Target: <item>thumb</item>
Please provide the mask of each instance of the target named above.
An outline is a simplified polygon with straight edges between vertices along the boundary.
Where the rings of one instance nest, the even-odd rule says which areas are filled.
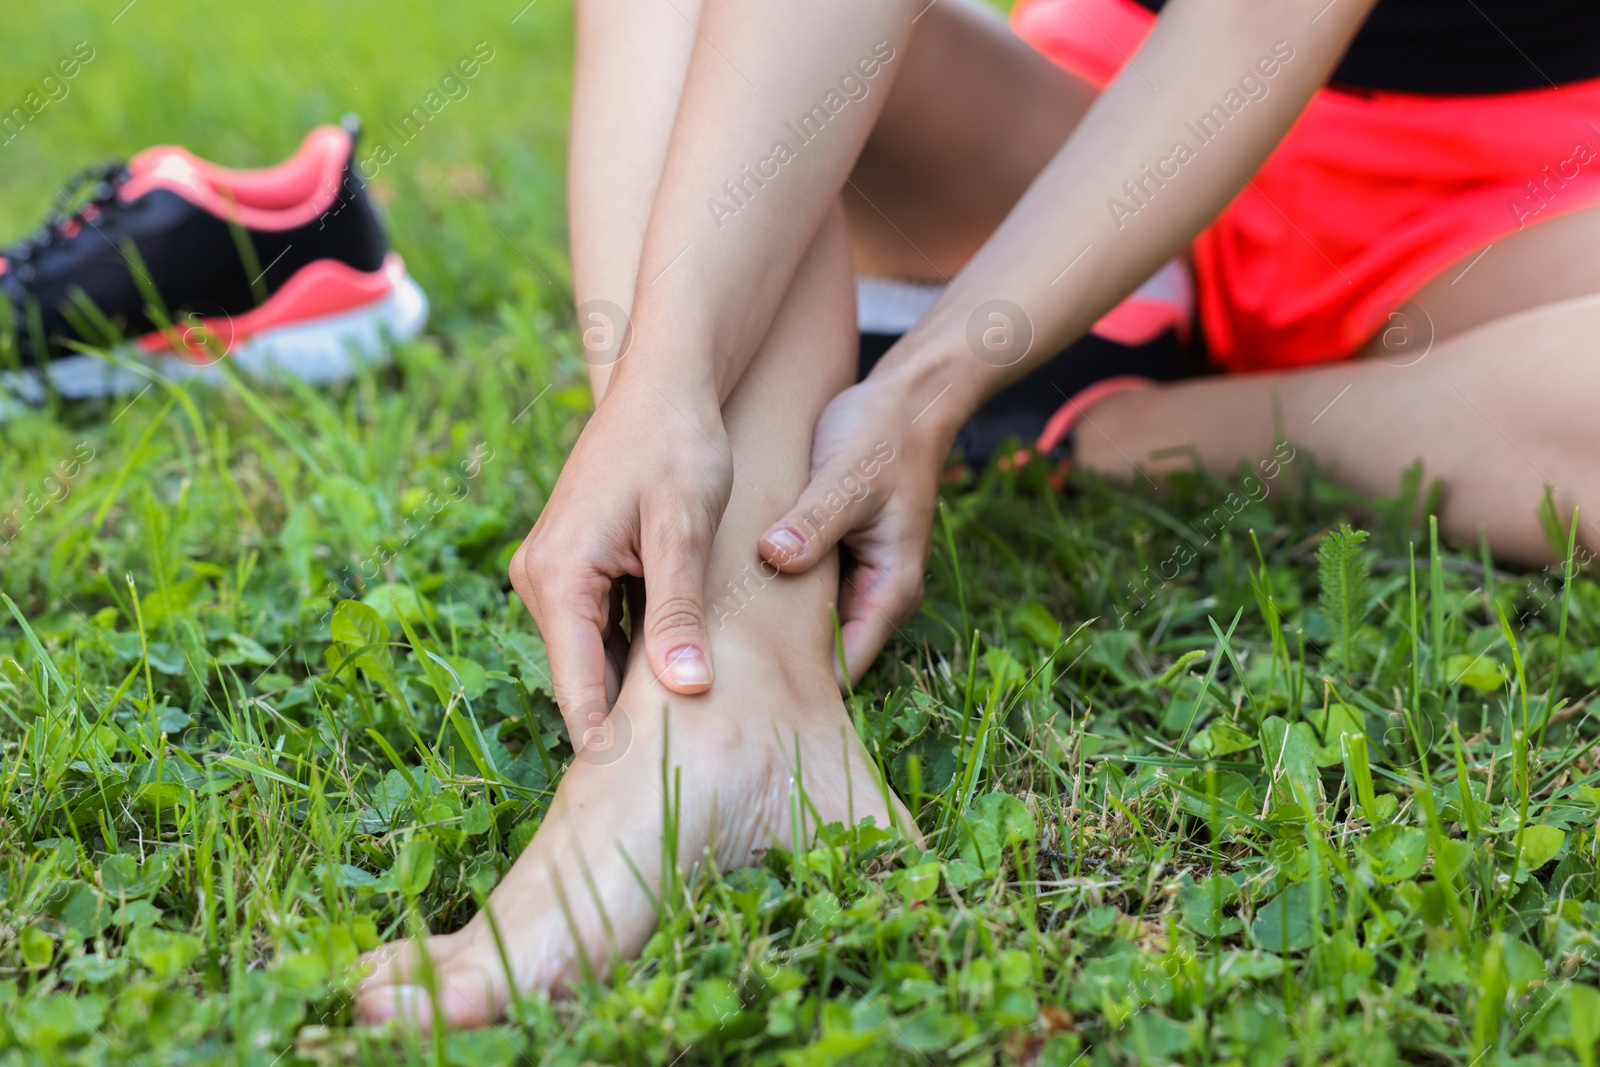
[[[671,691],[685,695],[703,693],[712,686],[712,666],[704,603],[704,584],[712,532],[681,512],[664,522],[646,522],[641,542],[645,603],[643,631],[647,655],[653,674]]]
[[[868,496],[852,497],[839,490],[840,480],[825,469],[812,479],[792,509],[762,535],[758,543],[758,549],[763,559],[784,573],[803,573],[821,561],[843,536],[858,525],[860,505]]]

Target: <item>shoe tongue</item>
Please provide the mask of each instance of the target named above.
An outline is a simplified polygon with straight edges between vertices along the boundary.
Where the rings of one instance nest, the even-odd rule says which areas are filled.
[[[128,162],[128,169],[132,177],[140,179],[140,186],[158,184],[179,192],[187,191],[203,195],[211,188],[200,167],[188,151],[178,146],[158,146],[141,151]]]

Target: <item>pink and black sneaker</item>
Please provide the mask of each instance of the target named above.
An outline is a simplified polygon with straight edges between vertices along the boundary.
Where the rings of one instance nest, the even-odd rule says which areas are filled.
[[[312,130],[293,157],[267,169],[239,170],[217,166],[176,145],[148,148],[126,162],[93,167],[68,182],[55,211],[36,235],[0,252],[0,382],[24,401],[41,402],[50,390],[72,399],[143,389],[145,377],[98,354],[107,351],[134,357],[169,377],[200,375],[224,356],[249,373],[281,371],[314,383],[344,379],[362,362],[383,362],[388,341],[415,337],[427,317],[427,299],[392,251],[352,159],[359,125],[352,119]]]

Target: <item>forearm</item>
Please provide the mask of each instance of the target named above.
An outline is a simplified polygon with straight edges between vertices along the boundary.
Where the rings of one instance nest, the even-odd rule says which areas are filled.
[[[572,272],[580,338],[596,400],[604,394],[614,364],[626,344],[643,237],[657,189],[680,94],[696,38],[693,21],[699,14],[696,0],[640,5],[634,0],[580,0],[575,6],[575,57],[568,159],[568,203]]]
[[[860,4],[849,0],[793,5],[747,0],[705,0],[698,35],[645,237],[634,300],[635,353],[619,365],[618,378],[640,376],[663,389],[694,397],[726,399],[764,335],[803,255],[839,192],[879,112],[904,47],[915,5],[909,0]]]
[[[986,399],[1071,343],[1167,260],[1180,253],[1241,188],[1275,147],[1329,73],[1376,0],[1172,0],[1144,48],[1108,88],[1005,221],[925,318],[875,370],[904,393],[908,412],[935,401],[926,421],[949,435]],[[999,327],[993,337],[1003,342],[1006,318],[1023,338],[1031,329],[1032,347],[984,351],[984,329]],[[1010,303],[991,324],[989,301]]]

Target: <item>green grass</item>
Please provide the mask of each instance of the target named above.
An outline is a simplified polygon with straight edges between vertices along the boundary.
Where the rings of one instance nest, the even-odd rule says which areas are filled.
[[[340,976],[359,950],[412,929],[458,927],[530,837],[570,750],[546,692],[540,644],[504,579],[508,554],[535,517],[588,406],[568,322],[560,187],[570,14],[560,3],[469,5],[274,2],[226,9],[177,0],[114,2],[11,11],[0,103],[20,98],[79,39],[97,50],[70,90],[0,152],[0,232],[21,235],[76,166],[164,140],[243,166],[281,157],[311,124],[357,108],[374,128],[407,109],[480,39],[497,51],[472,88],[378,176],[400,249],[435,301],[435,327],[386,369],[337,389],[155,388],[132,403],[68,406],[0,424],[0,514],[26,517],[0,551],[0,1064],[688,1063],[1425,1063],[1596,1062],[1599,770],[1589,706],[1600,680],[1600,584],[1494,571],[1476,546],[1434,546],[1419,478],[1394,501],[1351,500],[1287,447],[1253,479],[1186,476],[1161,493],[1079,479],[1062,495],[1036,470],[990,474],[948,490],[924,608],[857,692],[858,719],[930,838],[924,853],[873,828],[832,827],[812,849],[681,887],[641,960],[564,1002],[530,998],[503,1027],[426,1042],[353,1028]],[[330,614],[341,598],[362,598],[392,623],[385,635],[355,606]]]

